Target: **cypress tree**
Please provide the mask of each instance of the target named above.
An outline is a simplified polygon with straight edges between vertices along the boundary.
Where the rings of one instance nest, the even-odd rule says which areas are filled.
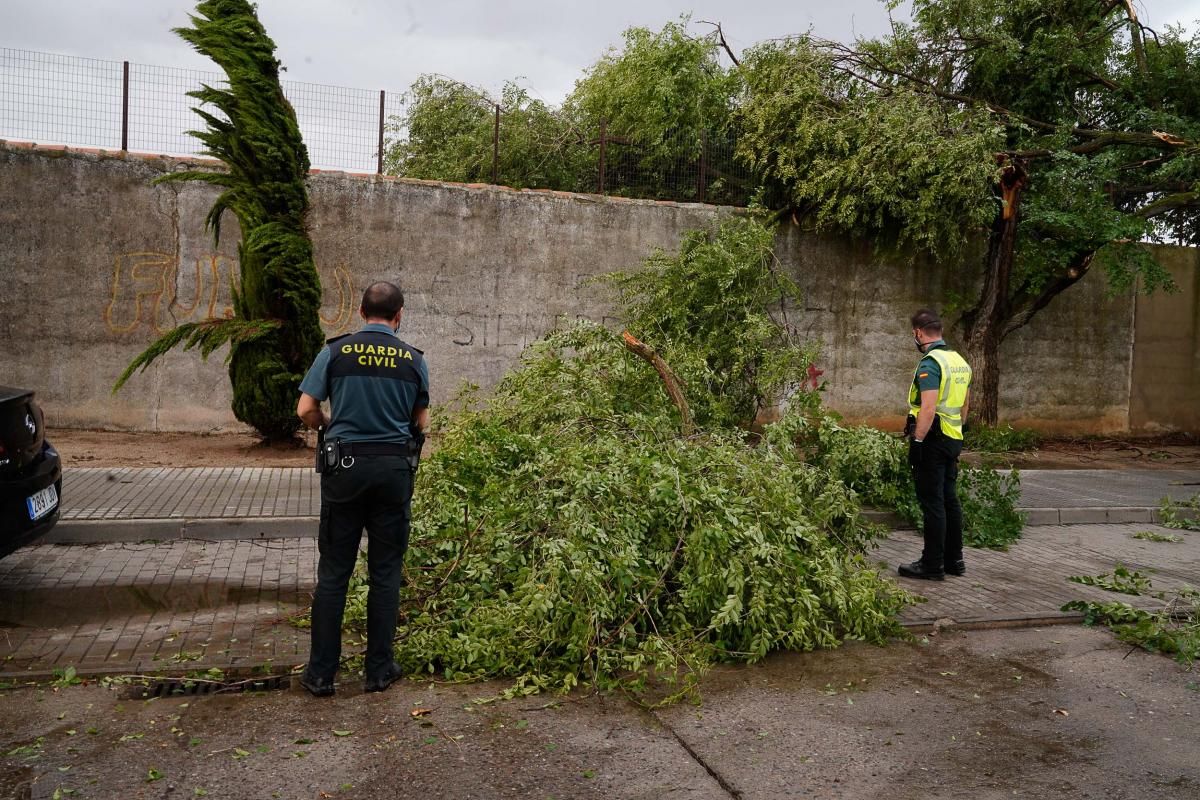
[[[281,90],[274,42],[266,33],[251,4],[245,0],[203,0],[191,17],[192,27],[174,29],[179,36],[224,69],[228,87],[205,86],[188,94],[201,102],[195,111],[206,122],[206,130],[189,132],[204,144],[204,154],[220,159],[228,169],[221,172],[190,170],[162,176],[155,181],[200,181],[224,188],[207,215],[206,225],[218,242],[222,213],[232,211],[243,235],[239,244],[240,286],[233,291],[234,318],[182,324],[153,343],[129,365],[114,387],[115,392],[137,370],[146,368],[153,360],[181,343],[185,349],[198,348],[204,358],[223,344],[230,344],[229,368],[235,416],[270,441],[291,438],[300,424],[295,414],[299,382],[324,341],[319,319],[320,283],[305,225],[308,201],[305,183],[310,164],[294,111]]]

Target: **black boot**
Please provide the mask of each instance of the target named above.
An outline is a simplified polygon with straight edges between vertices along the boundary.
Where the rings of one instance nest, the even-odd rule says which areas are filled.
[[[944,581],[944,572],[940,569],[935,571],[927,567],[920,559],[909,564],[903,564],[898,567],[898,572],[901,576],[916,579],[940,581]]]
[[[372,677],[367,677],[364,684],[364,692],[381,692],[387,689],[403,675],[400,665],[393,661],[382,676]]]
[[[966,569],[964,560],[949,561],[945,565],[945,573],[954,576],[961,576],[965,574]]]
[[[311,677],[306,670],[301,676],[299,682],[307,691],[315,697],[325,697],[332,696],[335,692],[334,682],[333,679],[324,679]]]

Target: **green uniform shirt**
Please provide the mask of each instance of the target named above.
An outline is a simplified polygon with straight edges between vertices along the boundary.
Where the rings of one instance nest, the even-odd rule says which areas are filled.
[[[378,323],[368,323],[355,335],[333,338],[319,353],[300,386],[300,391],[320,401],[330,399],[331,417],[326,434],[327,438],[353,442],[405,443],[412,438],[411,421],[416,411],[429,406],[429,372],[422,352],[398,339],[390,326]]]
[[[949,349],[944,340],[938,340],[930,344],[926,355],[919,363],[914,379],[919,397],[922,390],[940,390],[941,368],[937,361],[927,353],[937,349]]]

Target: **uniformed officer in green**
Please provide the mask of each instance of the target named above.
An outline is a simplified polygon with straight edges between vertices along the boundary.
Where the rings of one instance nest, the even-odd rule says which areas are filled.
[[[364,526],[368,535],[367,653],[365,663],[365,691],[385,691],[402,673],[392,657],[404,557],[407,548],[416,453],[428,423],[428,372],[422,352],[396,337],[403,312],[403,293],[392,283],[381,282],[371,285],[364,293],[359,313],[366,323],[358,333],[329,339],[301,383],[297,415],[311,428],[325,427],[324,442],[338,445],[337,459],[321,474],[318,583],[313,597],[310,657],[300,683],[315,696],[332,696],[341,653],[341,626],[348,586],[355,564]],[[330,400],[330,416],[324,415],[320,402]]]
[[[943,339],[943,323],[933,311],[921,309],[911,319],[915,344],[923,356],[917,366],[908,394],[909,415],[905,433],[909,438],[909,462],[922,512],[924,546],[921,559],[898,567],[899,575],[911,578],[943,580],[945,574],[964,575],[962,513],[957,491],[958,460],[963,446],[963,423],[968,410],[971,369],[962,356],[948,347]]]

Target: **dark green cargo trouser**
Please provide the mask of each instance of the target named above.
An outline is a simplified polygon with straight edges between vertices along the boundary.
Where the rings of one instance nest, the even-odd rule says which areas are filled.
[[[911,443],[909,458],[917,495],[923,514],[923,531],[924,547],[921,560],[927,569],[940,573],[946,564],[963,559],[962,509],[957,493],[958,461],[964,443],[942,433],[936,419],[923,443]]]
[[[393,646],[399,606],[399,593],[403,580],[403,561],[408,541],[414,475],[407,457],[396,455],[355,456],[351,466],[322,474],[318,580],[312,606],[311,651],[306,672],[311,679],[332,680],[338,669],[341,653],[341,628],[348,586],[356,561],[364,526],[368,535],[367,557],[369,584],[367,607],[367,649],[365,669],[367,679],[384,677],[393,661]]]

